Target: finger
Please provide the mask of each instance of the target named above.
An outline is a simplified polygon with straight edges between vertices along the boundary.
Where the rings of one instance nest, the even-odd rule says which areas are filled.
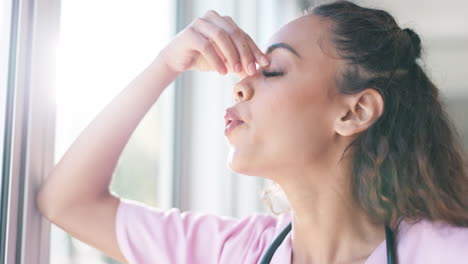
[[[213,46],[210,41],[199,34],[197,34],[197,35],[194,39],[196,43],[194,43],[195,48],[201,55],[212,67],[214,69],[223,75],[227,73],[224,63],[220,56],[218,54]]]
[[[246,72],[250,75],[254,75],[256,71],[255,60],[255,59],[245,38],[243,33],[238,29],[233,33],[232,38],[233,39],[236,46],[239,51],[243,67]]]
[[[241,80],[248,76],[250,76],[244,71],[242,71],[238,73],[235,73],[236,76]]]
[[[211,43],[215,49],[215,50],[218,54],[224,63],[227,63],[227,59],[226,58],[222,52],[221,50],[216,43],[216,42],[210,40]]]
[[[230,66],[234,69],[235,65],[240,61],[238,53],[236,47],[232,41],[228,34],[223,28],[212,23],[203,18],[199,18],[194,25],[195,29],[206,38],[212,40],[216,49],[222,57],[224,61],[228,60],[227,61]]]
[[[216,11],[212,10],[208,10],[203,17],[205,18],[214,17],[221,17]]]
[[[221,50],[213,40],[211,43],[213,46],[215,50],[218,54],[222,60],[226,68],[228,68],[228,71],[231,72],[235,72],[234,67],[228,61]]]
[[[269,63],[269,62],[267,58],[264,54],[258,47],[249,35],[246,34],[247,43],[248,43],[251,50],[254,55],[256,61],[260,66],[264,67],[268,65]]]
[[[221,26],[229,35],[236,48],[239,55],[243,70],[247,72],[250,75],[254,75],[256,71],[254,55],[252,53],[245,37],[246,34],[233,22],[232,18],[228,17],[222,17],[214,11],[212,12],[208,12],[205,16],[206,19],[214,24]]]

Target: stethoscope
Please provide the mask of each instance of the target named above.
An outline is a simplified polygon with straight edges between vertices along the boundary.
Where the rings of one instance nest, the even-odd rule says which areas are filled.
[[[284,239],[290,231],[292,227],[292,223],[289,223],[289,225],[281,231],[281,233],[277,236],[273,242],[267,250],[261,261],[261,264],[269,264],[273,256],[273,255]],[[392,230],[387,226],[385,226],[386,243],[387,253],[387,263],[390,264],[395,264],[396,262],[395,249],[394,244],[394,235]]]

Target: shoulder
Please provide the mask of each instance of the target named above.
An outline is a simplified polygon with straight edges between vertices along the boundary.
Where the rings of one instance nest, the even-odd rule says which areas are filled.
[[[426,220],[421,220],[416,222],[403,221],[399,226],[397,239],[398,243],[397,249],[399,258],[405,263],[464,263],[468,257],[468,228],[452,226],[443,222],[433,222]]]
[[[288,223],[288,217],[257,213],[238,218],[188,211],[182,212],[176,208],[164,210],[131,200],[121,199],[116,220],[116,231],[119,244],[122,251],[130,263],[155,263],[157,258],[162,263],[187,263],[187,260],[191,260],[195,263],[254,263],[264,251],[274,238]]]
[[[284,226],[289,223],[289,215],[284,215],[276,216],[264,213],[256,213],[241,217],[234,217],[218,215],[210,213],[202,213],[194,211],[182,211],[178,208],[162,209],[153,207],[140,202],[121,198],[117,214],[117,221],[126,221],[131,225],[139,222],[152,228],[157,228],[154,223],[163,224],[174,224],[174,227],[181,227],[185,232],[193,228],[199,231],[206,231],[203,229],[216,230],[232,231],[236,230],[236,232],[244,231],[249,234],[266,231],[270,231],[275,233]]]

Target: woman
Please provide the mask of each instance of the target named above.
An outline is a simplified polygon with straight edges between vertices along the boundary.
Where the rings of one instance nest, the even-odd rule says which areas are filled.
[[[425,74],[418,62],[421,52],[420,39],[411,29],[401,29],[390,15],[384,11],[363,8],[349,2],[342,1],[317,7],[284,26],[272,37],[266,53],[261,52],[253,41],[228,17],[223,17],[212,11],[196,20],[174,38],[147,69],[142,73],[96,117],[69,149],[43,185],[38,197],[38,207],[47,218],[74,236],[125,263],[264,263],[395,263],[395,257],[401,263],[468,263],[468,187],[466,167],[456,134],[441,106],[438,90]],[[236,104],[226,111],[226,137],[230,145],[229,166],[236,172],[272,179],[284,190],[291,208],[290,212],[276,216],[259,214],[240,219],[172,210],[164,211],[113,196],[108,189],[112,174],[120,154],[130,135],[144,115],[170,82],[186,70],[203,70],[238,74],[242,79],[232,88]]]

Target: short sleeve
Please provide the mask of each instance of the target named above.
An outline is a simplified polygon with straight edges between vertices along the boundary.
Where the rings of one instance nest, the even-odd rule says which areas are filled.
[[[129,264],[162,264],[183,263],[192,264],[201,263],[205,264],[216,263],[258,263],[262,255],[283,226],[288,223],[284,221],[279,221],[277,216],[265,214],[255,214],[240,219],[209,214],[204,214],[192,212],[182,212],[176,208],[165,210],[154,208],[138,202],[121,198],[116,217],[116,233],[119,246]]]
[[[468,263],[468,228],[464,227],[456,227],[440,222],[431,222],[427,220],[422,220],[414,224],[404,223],[401,231],[403,234],[399,242],[398,248],[399,252],[399,258],[405,261],[401,263],[430,264],[448,263],[455,264]]]

